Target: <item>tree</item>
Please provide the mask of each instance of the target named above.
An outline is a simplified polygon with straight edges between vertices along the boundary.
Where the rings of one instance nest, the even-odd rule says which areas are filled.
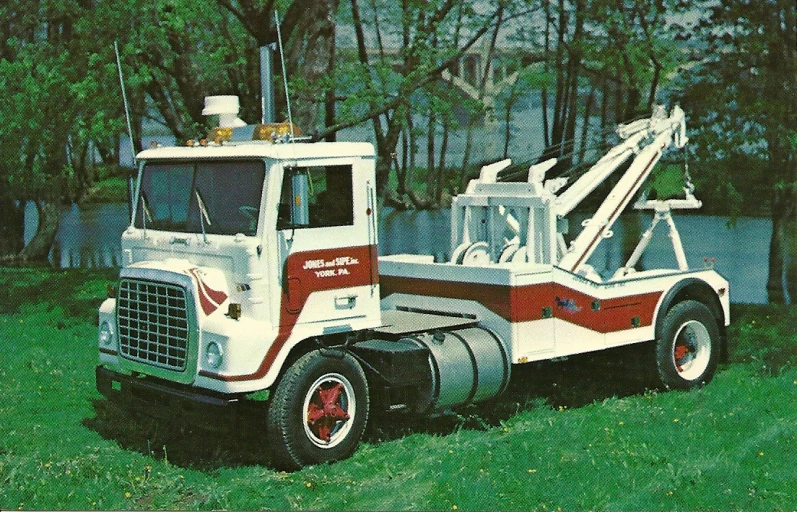
[[[277,42],[277,30],[275,22],[275,11],[281,18],[280,27],[285,53],[286,73],[291,83],[291,108],[294,121],[308,131],[317,127],[323,111],[325,124],[334,123],[333,114],[329,107],[334,101],[329,88],[324,88],[325,78],[329,76],[335,64],[335,26],[339,0],[324,0],[312,2],[295,1],[278,3],[274,0],[217,0],[217,4],[236,19],[256,46],[245,54],[249,57],[240,56],[242,60],[257,59],[256,48]],[[287,100],[281,87],[276,87],[275,91],[277,108],[282,114],[282,119],[287,119]],[[255,72],[248,77],[251,84],[259,84],[258,67],[250,64],[246,68]],[[254,89],[248,96],[259,103],[261,91]],[[227,41],[232,47],[236,41]]]
[[[698,157],[715,163],[705,172],[721,173],[711,177],[744,201],[754,202],[768,199],[754,196],[749,189],[734,184],[745,179],[740,173],[750,173],[769,190],[768,203],[773,229],[769,247],[769,271],[767,286],[770,302],[797,301],[797,104],[797,40],[794,2],[790,0],[723,0],[703,4],[707,14],[700,25],[704,58],[694,70],[692,80],[687,80],[683,99],[699,132],[693,139],[697,145]]]
[[[547,149],[542,158],[559,157],[562,167],[578,166],[586,154],[587,123],[593,114],[593,105],[600,104],[600,123],[607,132],[616,125],[650,113],[653,104],[660,99],[659,90],[667,78],[685,58],[678,42],[674,40],[674,26],[668,19],[679,15],[689,8],[689,2],[677,0],[652,0],[629,2],[621,0],[575,0],[571,2],[545,0],[544,7],[546,18],[543,33],[538,36],[538,47],[543,47],[548,58],[545,67],[552,79],[542,89],[543,124],[545,128]],[[581,147],[576,151],[576,136],[579,113],[581,117]],[[551,110],[549,91],[553,91],[553,106]]]
[[[354,61],[338,62],[333,79],[340,100],[335,124],[324,129],[321,136],[369,121],[373,126],[378,158],[376,184],[377,194],[388,197],[389,202],[401,204],[401,199],[390,193],[386,186],[394,160],[393,156],[402,133],[406,128],[415,92],[440,79],[444,71],[451,69],[459,60],[500,18],[505,9],[504,2],[499,2],[497,6],[489,6],[481,2],[456,2],[452,0],[405,0],[400,3],[370,1],[368,13],[364,13],[358,0],[351,0],[350,5],[357,49]],[[369,35],[379,50],[375,56],[368,53]],[[364,27],[367,23],[371,28],[367,37]],[[467,14],[463,19],[460,12]]]
[[[4,92],[4,100],[0,105],[0,137],[4,142],[4,156],[0,163],[0,211],[5,219],[0,234],[0,256],[4,259],[39,260],[46,259],[58,228],[60,203],[77,199],[93,181],[91,142],[94,133],[114,124],[102,109],[102,101],[95,101],[105,94],[92,72],[98,65],[81,45],[80,33],[88,26],[79,16],[85,7],[82,2],[65,1],[52,3],[24,2],[17,5],[3,7],[0,13],[7,22],[0,27],[3,44],[0,50],[0,86]],[[23,248],[23,210],[27,201],[32,201],[38,209],[39,227],[31,242]]]
[[[277,40],[273,17],[275,2],[221,0],[202,10],[184,0],[142,0],[112,1],[58,0],[51,2],[32,0],[0,7],[0,80],[6,99],[0,106],[0,136],[15,143],[12,150],[6,150],[0,166],[0,212],[4,220],[0,229],[0,258],[46,259],[59,224],[58,204],[77,201],[97,178],[93,163],[96,157],[116,161],[124,120],[112,42],[119,40],[129,96],[135,145],[140,149],[144,121],[149,118],[166,126],[178,141],[201,136],[207,122],[201,114],[204,97],[210,94],[235,94],[241,98],[244,117],[252,120],[260,118],[258,44]],[[334,62],[334,17],[338,1],[315,2],[309,10],[305,2],[280,3],[288,6],[283,25],[288,63],[296,73],[297,83],[314,84],[302,91],[310,98],[319,78]],[[39,210],[39,231],[28,246],[23,248],[23,211],[27,201],[33,201]],[[307,101],[308,109],[297,108],[298,120],[314,125],[318,102]]]

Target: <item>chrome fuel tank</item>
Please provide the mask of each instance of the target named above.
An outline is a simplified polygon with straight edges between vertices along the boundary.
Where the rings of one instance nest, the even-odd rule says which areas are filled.
[[[419,411],[441,410],[450,407],[486,400],[503,392],[508,384],[511,372],[510,359],[502,341],[492,332],[484,328],[475,327],[430,333],[421,333],[406,337],[401,340],[428,349],[431,378],[429,386],[421,391]]]

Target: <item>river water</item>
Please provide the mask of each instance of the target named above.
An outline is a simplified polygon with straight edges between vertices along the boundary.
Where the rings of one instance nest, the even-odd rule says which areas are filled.
[[[767,303],[766,289],[768,246],[771,233],[770,219],[742,217],[731,227],[727,217],[699,215],[675,215],[676,221],[690,268],[703,268],[705,258],[714,258],[716,269],[731,282],[731,301],[739,303]],[[82,209],[75,205],[65,209],[49,261],[56,267],[118,267],[121,261],[120,236],[129,223],[128,208],[124,203],[88,205]],[[379,254],[383,255],[405,253],[434,255],[438,261],[448,260],[450,253],[450,210],[430,211],[397,211],[387,208],[380,212]],[[623,254],[630,254],[641,233],[650,224],[650,214],[631,212],[623,215],[613,228],[614,236],[602,242],[588,262],[606,278],[625,261]],[[676,267],[676,261],[664,222],[660,223],[646,252],[637,268]],[[37,221],[35,208],[30,204],[26,211],[26,242],[34,235]],[[583,217],[575,216],[570,221],[571,226],[578,226]]]

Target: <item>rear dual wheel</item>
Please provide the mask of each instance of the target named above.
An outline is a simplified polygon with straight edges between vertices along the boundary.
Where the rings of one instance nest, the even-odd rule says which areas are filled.
[[[692,300],[685,300],[672,307],[667,313],[663,321],[660,336],[656,339],[655,354],[655,374],[659,385],[664,388],[687,390],[702,386],[712,379],[717,367],[720,353],[720,336],[718,324],[708,307],[702,303]]]
[[[369,412],[368,386],[364,372],[358,362],[349,354],[343,352],[314,350],[298,359],[286,372],[277,387],[268,409],[268,442],[271,447],[275,464],[282,469],[295,470],[307,465],[329,462],[346,458],[354,452],[364,432]]]

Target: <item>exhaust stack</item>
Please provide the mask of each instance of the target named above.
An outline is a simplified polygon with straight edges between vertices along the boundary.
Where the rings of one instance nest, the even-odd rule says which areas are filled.
[[[267,124],[276,122],[275,116],[273,78],[273,57],[272,53],[275,48],[275,44],[271,43],[260,47],[261,90],[261,109],[262,115],[261,124]]]

